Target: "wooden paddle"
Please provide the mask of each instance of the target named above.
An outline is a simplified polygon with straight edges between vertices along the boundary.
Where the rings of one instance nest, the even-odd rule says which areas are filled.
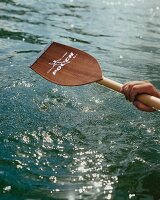
[[[122,84],[116,82],[102,76],[102,72],[100,66],[95,58],[87,53],[75,48],[58,43],[53,42],[44,50],[38,58],[31,66],[32,69],[46,79],[52,82],[60,85],[69,86],[77,86],[91,83],[96,82],[118,92],[121,90]],[[160,110],[160,99],[146,94],[138,95],[138,100],[149,106],[154,108]]]

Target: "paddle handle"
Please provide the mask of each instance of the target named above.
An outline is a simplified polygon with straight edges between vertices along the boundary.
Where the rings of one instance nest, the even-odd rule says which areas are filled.
[[[158,110],[160,110],[160,99],[156,97],[148,95],[149,94],[141,94],[143,95],[138,95],[137,99],[146,105],[150,107],[152,107]],[[103,78],[103,79],[99,81],[96,82],[107,87],[111,89],[120,93],[121,93],[121,88],[123,85],[119,83],[104,77]]]

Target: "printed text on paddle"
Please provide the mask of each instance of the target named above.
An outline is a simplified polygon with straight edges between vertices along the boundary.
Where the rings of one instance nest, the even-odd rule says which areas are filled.
[[[47,72],[48,73],[50,73],[52,70],[52,74],[55,76],[57,72],[61,70],[65,65],[69,63],[74,59],[76,58],[77,54],[75,54],[72,52],[68,53],[67,51],[60,59],[56,60],[54,60],[50,63],[48,64],[52,66]]]

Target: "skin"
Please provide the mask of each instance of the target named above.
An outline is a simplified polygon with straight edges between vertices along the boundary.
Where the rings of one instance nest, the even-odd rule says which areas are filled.
[[[157,111],[156,110],[150,107],[149,107],[137,100],[136,101],[136,96],[142,94],[147,94],[160,98],[160,91],[157,90],[154,85],[147,81],[132,81],[127,83],[122,86],[121,91],[125,96],[128,101],[132,102],[134,106],[138,109],[142,111],[151,112]]]

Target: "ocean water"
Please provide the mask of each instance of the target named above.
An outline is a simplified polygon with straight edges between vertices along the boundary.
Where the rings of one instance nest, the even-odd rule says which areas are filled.
[[[93,55],[100,63],[104,76],[122,83],[133,80],[149,80],[160,89],[160,0],[149,1],[145,0],[99,0],[95,1],[87,0],[48,0],[44,1],[36,0],[0,0],[0,200],[101,200],[105,199],[112,200],[160,200],[160,112],[148,113],[138,111],[121,95],[95,83],[78,87],[64,87],[53,84],[43,79],[28,67],[35,60],[39,52],[51,41],[55,41],[81,49]]]

